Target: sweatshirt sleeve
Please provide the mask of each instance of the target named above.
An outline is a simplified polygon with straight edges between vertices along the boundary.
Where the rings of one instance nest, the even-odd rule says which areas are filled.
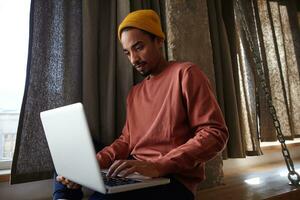
[[[128,158],[130,151],[129,149],[130,137],[128,129],[128,125],[127,120],[122,131],[122,133],[119,137],[119,138],[114,141],[111,145],[104,148],[102,150],[97,153],[96,157],[101,167],[101,168],[106,169],[104,168],[109,168],[110,166],[115,160],[126,159]]]
[[[186,143],[172,150],[156,161],[154,163],[160,172],[161,176],[168,174],[181,172],[192,169],[201,163],[208,161],[217,155],[217,153],[223,150],[228,140],[228,131],[220,109],[211,88],[207,77],[195,66],[191,66],[183,72],[181,84],[184,105],[186,108],[187,114],[192,136]]]

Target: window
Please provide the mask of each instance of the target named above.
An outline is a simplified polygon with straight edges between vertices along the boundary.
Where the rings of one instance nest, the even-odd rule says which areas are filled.
[[[1,29],[0,34],[0,53],[1,57],[0,62],[0,169],[5,169],[10,168],[11,162],[13,155],[14,149],[19,116],[22,101],[25,82],[26,67],[27,61],[29,26],[30,0],[26,0],[24,1],[0,1],[0,25]]]

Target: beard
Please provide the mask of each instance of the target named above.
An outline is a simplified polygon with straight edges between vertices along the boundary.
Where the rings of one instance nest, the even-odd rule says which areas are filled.
[[[145,67],[147,63],[145,61],[141,61],[133,65],[133,66],[136,70],[137,71],[144,77],[146,77],[150,75],[151,74],[151,70],[150,70]]]

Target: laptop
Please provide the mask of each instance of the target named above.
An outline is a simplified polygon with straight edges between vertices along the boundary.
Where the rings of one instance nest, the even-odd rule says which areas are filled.
[[[101,170],[96,158],[96,154],[85,114],[83,106],[80,102],[73,104],[53,109],[41,112],[40,115],[53,162],[57,173],[76,183],[101,193],[114,193],[150,187],[169,183],[171,179],[165,178],[149,178],[136,173],[124,178],[119,177],[113,178],[105,178],[105,170]]]

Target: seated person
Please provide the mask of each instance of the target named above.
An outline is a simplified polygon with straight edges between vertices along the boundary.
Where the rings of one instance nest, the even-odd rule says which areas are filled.
[[[96,154],[101,168],[108,168],[108,176],[116,176],[121,173],[123,177],[135,172],[151,177],[170,177],[171,181],[169,184],[155,187],[114,194],[106,195],[95,192],[89,199],[194,199],[197,184],[204,179],[204,163],[211,159],[224,149],[228,138],[228,132],[220,109],[213,93],[208,79],[196,65],[190,62],[166,61],[163,55],[162,48],[165,37],[161,27],[159,16],[153,10],[139,10],[129,14],[119,26],[118,37],[122,45],[125,54],[135,69],[146,78],[142,82],[132,87],[127,98],[127,113],[125,125],[121,134],[114,142]],[[82,193],[79,185],[68,180],[61,176],[56,176],[54,199],[82,199]]]

